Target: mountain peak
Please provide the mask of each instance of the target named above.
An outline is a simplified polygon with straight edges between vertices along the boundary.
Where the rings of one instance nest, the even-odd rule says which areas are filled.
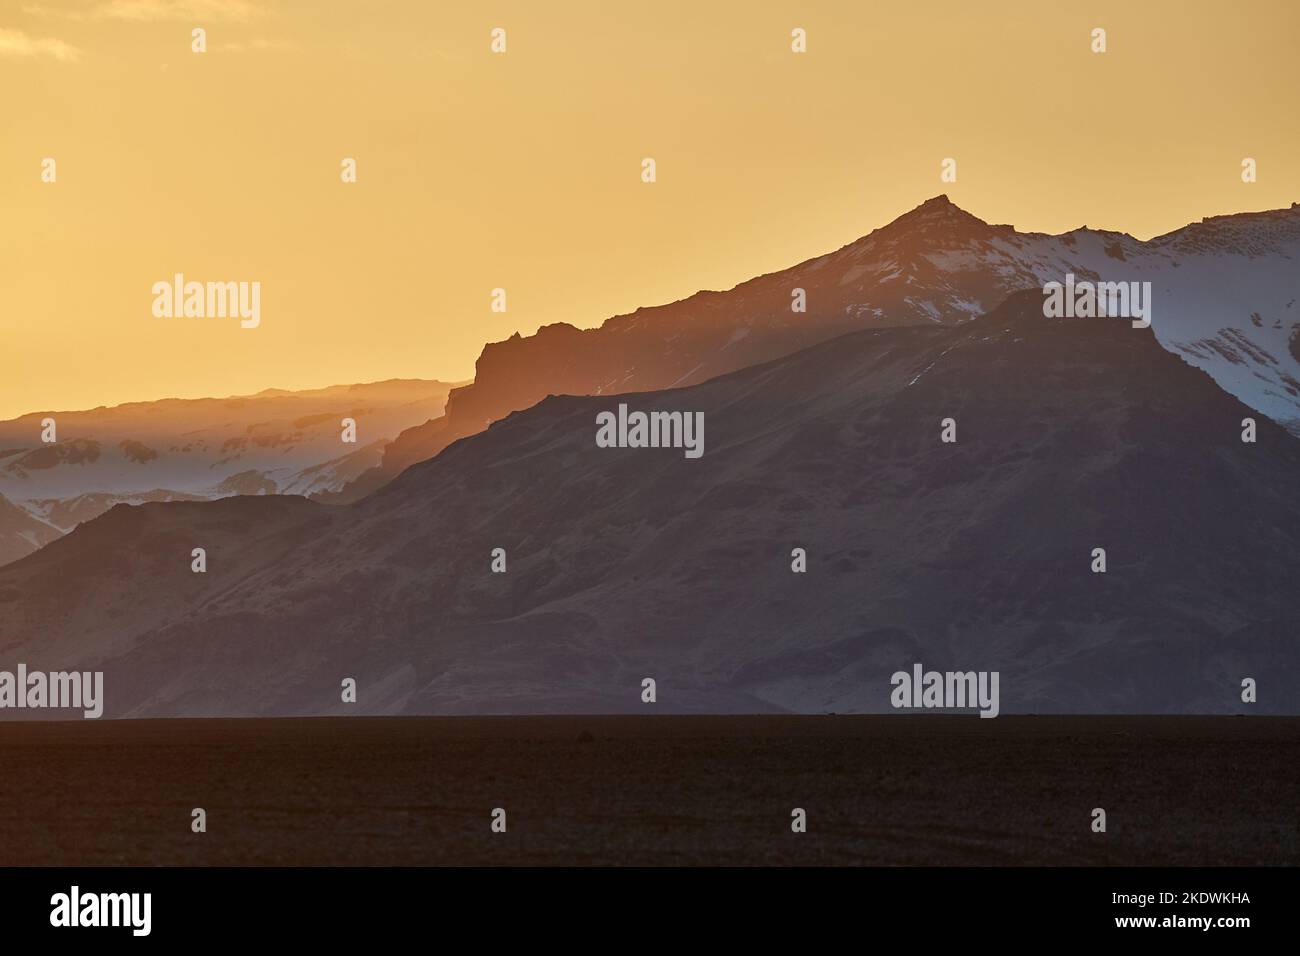
[[[903,215],[908,216],[924,215],[928,217],[944,217],[975,218],[951,201],[947,194],[940,194],[926,200],[909,212]]]
[[[987,229],[989,224],[967,212],[952,202],[946,194],[940,194],[925,201],[918,206],[894,220],[885,228],[904,226],[910,229],[947,228],[977,227],[981,229]]]

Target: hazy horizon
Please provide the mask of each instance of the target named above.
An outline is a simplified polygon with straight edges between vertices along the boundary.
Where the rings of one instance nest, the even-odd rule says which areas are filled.
[[[280,393],[300,396],[339,389],[364,388],[402,382],[424,382],[442,384],[455,388],[471,383],[473,378],[447,382],[436,379],[421,377],[392,377],[370,381],[346,382],[333,382],[323,385],[307,385],[291,389],[273,385],[251,392],[232,394],[195,395],[191,396],[173,395],[162,395],[149,398],[130,399],[119,402],[82,408],[48,408],[34,409],[4,418],[0,418],[0,422],[7,422],[38,414],[81,414],[99,411],[119,409],[127,406],[152,404],[165,402],[226,401],[266,397],[267,393]]]

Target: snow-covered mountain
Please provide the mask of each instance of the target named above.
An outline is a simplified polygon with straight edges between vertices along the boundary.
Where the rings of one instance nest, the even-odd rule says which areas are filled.
[[[261,496],[118,507],[0,572],[0,659],[43,669],[104,670],[106,717],[305,714],[642,712],[641,679],[657,679],[657,712],[889,711],[890,674],[919,662],[939,670],[998,670],[1002,713],[1299,713],[1300,535],[1300,441],[1264,417],[1254,445],[1239,440],[1245,405],[1157,343],[1153,332],[1116,319],[1046,320],[1033,290],[968,323],[866,330],[691,387],[610,398],[555,396],[465,439],[349,508],[327,507],[297,496]],[[595,442],[597,415],[619,405],[705,416],[705,454],[693,460],[674,448],[605,448]],[[1241,704],[1242,678],[1259,680],[1259,704]],[[190,548],[207,548],[208,573],[191,573]],[[340,680],[357,680],[357,703],[340,703]],[[954,418],[957,442],[941,442],[941,420]],[[1107,549],[1107,573],[1092,573],[1096,547]],[[507,552],[507,572],[492,573],[493,548]],[[806,550],[806,571],[792,571],[792,549]]]
[[[1067,274],[1092,281],[1150,281],[1152,298],[1152,326],[1161,345],[1210,374],[1226,391],[1300,435],[1300,204],[1287,209],[1213,217],[1144,242],[1126,234],[1081,228],[1061,235],[1018,233],[1006,225],[968,231],[959,242],[941,241],[942,227],[936,227],[939,247],[910,258],[914,283],[933,275],[935,318],[961,311],[960,289],[969,287],[968,275],[996,275],[999,285],[1040,286],[1050,281],[1063,282]],[[944,219],[935,212],[934,224]]]
[[[938,196],[841,249],[772,274],[751,279],[726,292],[703,291],[681,301],[613,317],[598,328],[582,330],[566,324],[547,325],[532,335],[486,345],[478,361],[474,383],[452,390],[444,415],[402,433],[385,449],[383,462],[335,500],[355,500],[455,441],[552,394],[609,394],[684,386],[781,356],[850,331],[891,325],[960,323],[990,310],[1014,292],[1064,280],[1067,274],[1092,281],[1151,281],[1155,332],[1162,345],[1211,374],[1221,386],[1250,406],[1300,434],[1300,207],[1215,217],[1145,242],[1123,233],[1081,228],[1059,235],[1019,232],[1010,225],[991,225]],[[806,312],[791,310],[797,288],[806,296]]]
[[[0,517],[0,563],[16,559],[120,503],[200,500],[239,494],[309,494],[340,489],[381,461],[384,447],[398,432],[442,412],[451,384],[421,380],[392,381],[300,391],[270,389],[252,396],[190,400],[168,399],[80,411],[36,412],[0,423],[0,494],[6,499],[7,517]],[[356,421],[356,444],[343,442],[343,418]],[[42,442],[43,420],[54,418],[57,442]]]

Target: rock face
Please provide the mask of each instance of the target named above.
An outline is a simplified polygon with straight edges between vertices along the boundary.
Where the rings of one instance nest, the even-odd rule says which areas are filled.
[[[727,292],[701,292],[681,301],[611,318],[597,329],[580,330],[562,323],[484,347],[473,384],[452,390],[444,415],[403,432],[385,449],[382,463],[340,494],[326,493],[321,501],[354,501],[379,487],[416,462],[430,458],[446,446],[552,394],[597,395],[662,389],[697,383],[728,372],[773,359],[851,331],[882,326],[956,324],[992,310],[1010,294],[1073,275],[1087,280],[1151,282],[1156,335],[1163,345],[1205,370],[1240,400],[1300,434],[1300,366],[1295,345],[1300,326],[1300,207],[1212,218],[1144,242],[1125,234],[1081,228],[1058,236],[1017,232],[1012,226],[987,224],[939,196],[840,250],[744,283]],[[792,291],[804,289],[807,312],[792,312]]]
[[[891,673],[913,667],[1001,672],[1001,712],[1239,713],[1242,678],[1260,682],[1258,712],[1300,712],[1300,673],[1293,647],[1300,620],[1300,441],[1263,416],[1254,445],[1239,440],[1248,408],[1157,340],[1121,319],[1044,319],[1040,292],[1024,293],[977,320],[862,331],[692,387],[611,397],[551,397],[410,468],[379,492],[345,509],[279,496],[119,507],[0,573],[0,661],[104,671],[107,716],[642,711],[641,679],[655,678],[660,712],[888,711]],[[705,454],[694,461],[673,448],[597,448],[596,415],[621,403],[640,410],[704,412]],[[206,547],[209,573],[191,574],[188,553]],[[357,704],[340,704],[340,681],[357,679]],[[492,549],[506,549],[508,572],[490,572]],[[807,573],[791,573],[793,548],[807,549]],[[940,441],[942,420],[955,420],[956,443]],[[1106,549],[1107,572],[1091,572],[1095,548]]]

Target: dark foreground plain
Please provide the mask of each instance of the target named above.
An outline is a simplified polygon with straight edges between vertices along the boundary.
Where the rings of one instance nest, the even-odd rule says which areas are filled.
[[[0,724],[0,865],[825,865],[1271,865],[1300,863],[1300,718],[839,716],[665,717],[337,718],[266,720],[182,720]],[[1090,832],[1092,808],[1106,809],[1108,833]],[[807,810],[808,832],[791,833],[791,809]],[[207,833],[191,833],[191,809],[207,810]],[[494,807],[507,810],[507,833],[489,831]]]

